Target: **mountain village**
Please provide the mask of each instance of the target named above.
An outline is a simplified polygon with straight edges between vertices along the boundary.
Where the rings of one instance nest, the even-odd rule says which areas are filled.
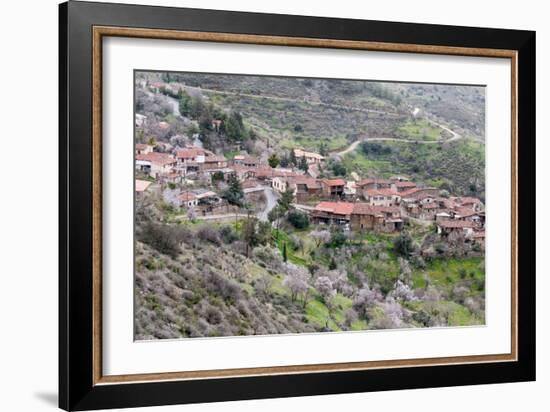
[[[229,159],[198,146],[172,147],[168,144],[158,145],[154,144],[135,144],[135,154],[137,178],[135,188],[138,196],[145,196],[144,192],[156,192],[163,200],[190,218],[210,220],[229,220],[237,216],[245,216],[249,211],[225,199],[219,190],[232,179],[238,180],[247,202],[263,205],[261,210],[254,210],[260,220],[266,221],[269,213],[282,193],[290,191],[293,197],[292,208],[307,214],[312,223],[320,225],[335,225],[351,231],[399,232],[411,221],[421,225],[435,225],[437,231],[443,238],[463,235],[467,242],[477,243],[483,249],[485,242],[485,217],[484,206],[479,198],[442,195],[439,189],[425,186],[405,176],[393,176],[387,179],[371,178],[348,180],[341,178],[317,178],[326,161],[325,155],[294,148],[291,154],[303,167],[282,168],[265,163],[243,151]],[[136,127],[140,127],[145,120],[139,113],[136,117]],[[220,127],[219,121],[213,120],[213,127]]]

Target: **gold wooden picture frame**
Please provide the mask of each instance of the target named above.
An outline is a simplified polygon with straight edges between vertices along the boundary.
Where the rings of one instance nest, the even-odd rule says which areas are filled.
[[[235,34],[208,32],[196,32],[115,27],[93,27],[93,131],[94,225],[94,382],[98,384],[141,381],[174,380],[205,378],[249,376],[296,373],[324,372],[419,366],[452,365],[458,364],[517,360],[517,309],[516,300],[517,278],[517,229],[516,224],[517,202],[517,163],[516,66],[517,52],[510,50],[503,50],[441,46],[416,45],[357,41]],[[214,42],[265,45],[278,45],[298,47],[313,47],[408,53],[422,53],[438,55],[450,55],[505,58],[511,60],[512,105],[511,109],[512,174],[511,178],[512,186],[512,260],[511,299],[512,303],[511,354],[482,355],[377,361],[272,367],[230,369],[107,376],[102,376],[102,335],[101,322],[102,316],[101,289],[102,209],[102,164],[101,160],[102,140],[102,125],[101,121],[102,105],[101,93],[102,87],[102,41],[106,36],[171,40]]]

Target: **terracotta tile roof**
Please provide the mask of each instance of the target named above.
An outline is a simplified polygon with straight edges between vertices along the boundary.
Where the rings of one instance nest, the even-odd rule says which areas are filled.
[[[135,148],[138,150],[145,150],[152,147],[151,145],[139,143],[136,143]]]
[[[149,161],[157,164],[162,166],[175,163],[176,162],[175,158],[171,155],[166,153],[152,152],[151,153],[141,154],[136,155],[136,160],[140,160]]]
[[[396,206],[374,206],[367,203],[354,203],[353,214],[364,215],[372,215],[389,214],[400,213],[400,208]]]
[[[401,211],[399,207],[397,206],[373,206],[375,209],[381,212],[386,213],[400,213]]]
[[[304,185],[309,189],[319,189],[321,186],[320,182],[316,179],[306,176],[301,175],[299,176],[293,176],[288,178],[288,183],[294,185]]]
[[[469,205],[474,204],[481,203],[480,199],[473,197],[459,197],[455,200],[462,205]]]
[[[179,194],[177,198],[182,201],[191,201],[196,199],[196,195],[190,192],[184,192],[180,194]]]
[[[226,160],[227,159],[223,156],[217,155],[209,155],[205,157],[205,163],[210,163],[225,162]]]
[[[344,179],[323,179],[322,182],[323,184],[331,187],[336,186],[344,186],[346,183]]]
[[[376,196],[392,197],[395,196],[401,197],[403,195],[399,193],[394,191],[395,190],[384,188],[380,188],[382,189],[371,189],[367,190],[365,194],[369,197]]]
[[[356,215],[372,215],[377,214],[374,209],[370,204],[364,203],[355,203],[353,208],[353,212],[352,213]]]
[[[412,188],[416,187],[416,183],[408,181],[398,181],[394,183],[397,188]]]
[[[138,192],[144,192],[151,184],[151,182],[143,180],[136,179],[135,184],[135,191]]]
[[[437,222],[440,227],[452,229],[453,228],[472,228],[476,226],[473,222],[456,220],[444,220],[446,221]]]
[[[178,150],[176,153],[176,157],[180,159],[189,159],[194,158],[200,155],[205,155],[205,151],[203,149],[199,148],[183,148],[185,149]]]
[[[257,164],[259,162],[258,159],[252,156],[243,156],[242,161],[244,162],[242,163],[253,164]]]
[[[477,213],[470,208],[466,207],[457,207],[456,206],[455,211],[459,216],[463,217],[467,217],[475,215],[477,215]]]
[[[445,198],[437,198],[436,200],[442,204],[442,206],[448,209],[453,209],[456,207],[456,203],[453,200]]]
[[[335,214],[341,215],[345,215],[345,216],[349,215],[353,212],[354,208],[354,204],[347,202],[321,202],[315,206],[315,210],[318,211],[329,212]]]
[[[370,178],[366,178],[357,182],[357,186],[360,187],[370,184],[382,184],[389,185],[394,183],[394,181],[388,179]]]
[[[421,187],[417,187],[401,192],[400,195],[402,198],[419,193],[426,191],[430,190],[428,191],[438,190],[435,188],[429,187],[425,187],[419,188]],[[435,196],[430,194],[426,193],[424,195],[420,194],[418,198],[434,197]]]
[[[257,180],[253,179],[248,179],[241,183],[241,186],[243,189],[255,187],[259,184]]]
[[[370,179],[366,178],[368,179],[363,179],[356,183],[357,187],[361,187],[366,185],[369,184],[374,183],[374,179]]]
[[[251,168],[248,170],[254,170],[256,174],[257,177],[264,177],[262,178],[269,177],[276,177],[276,176],[273,169],[263,167],[265,168]],[[279,176],[282,177],[284,176]]]
[[[414,188],[401,192],[401,195],[403,198],[418,192],[421,189],[417,187],[415,188]]]
[[[246,167],[242,165],[237,164],[233,164],[228,167],[228,168],[238,173],[243,173],[251,171],[254,171],[255,173],[255,169],[254,168]]]

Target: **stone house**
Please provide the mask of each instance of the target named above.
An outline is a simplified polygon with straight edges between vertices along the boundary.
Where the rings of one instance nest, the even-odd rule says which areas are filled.
[[[136,169],[148,173],[152,177],[156,179],[162,175],[172,173],[177,162],[173,155],[165,153],[152,152],[150,153],[136,155]]]
[[[321,185],[322,195],[329,198],[342,198],[344,194],[344,190],[346,183],[345,179],[341,179],[321,179]]]
[[[354,208],[354,204],[349,202],[321,202],[316,205],[311,214],[312,221],[315,223],[343,225],[349,223],[351,215]]]

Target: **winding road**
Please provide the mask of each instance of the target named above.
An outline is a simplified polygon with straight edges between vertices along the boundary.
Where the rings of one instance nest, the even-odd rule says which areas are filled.
[[[277,193],[270,187],[264,187],[264,192],[266,200],[266,204],[263,210],[256,213],[256,216],[260,221],[267,222],[269,213],[277,204],[277,201],[279,197]],[[249,217],[249,215],[245,213],[236,212],[238,213],[230,213],[214,214],[202,216],[200,215],[196,217],[197,220],[212,221],[225,221],[235,219],[241,219]],[[181,215],[181,218],[186,218],[186,215]]]
[[[384,137],[378,137],[366,138],[352,142],[346,149],[338,151],[332,153],[339,156],[343,156],[353,151],[357,148],[360,143],[367,141],[390,141],[410,143],[421,144],[432,144],[447,143],[455,141],[463,138],[463,136],[452,130],[446,126],[436,122],[426,117],[425,118],[428,122],[434,125],[451,134],[453,136],[448,139],[428,140],[419,140],[407,139]],[[416,116],[420,110],[418,108],[414,108],[413,115]]]
[[[340,156],[343,156],[355,150],[359,144],[367,140],[374,140],[372,139],[361,139],[363,140],[358,140],[353,142],[352,144],[345,149],[338,152],[333,153]]]
[[[277,205],[278,196],[275,192],[271,187],[265,187],[264,192],[266,200],[266,206],[262,211],[257,214],[258,219],[261,221],[268,222],[268,215],[271,210]]]

